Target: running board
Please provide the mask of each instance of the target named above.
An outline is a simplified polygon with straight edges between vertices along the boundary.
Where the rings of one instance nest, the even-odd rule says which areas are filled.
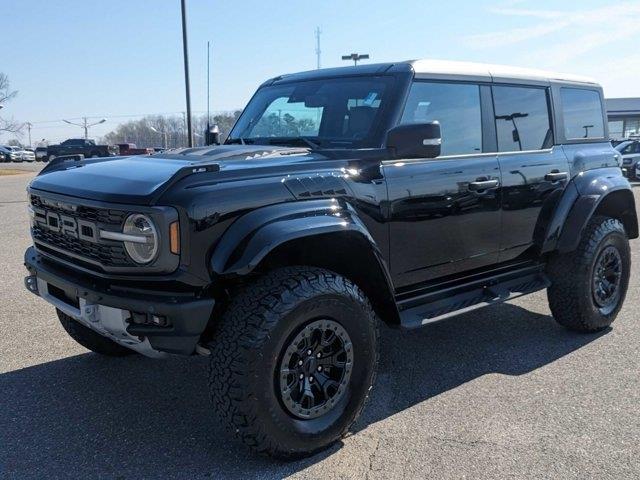
[[[508,272],[495,276],[477,280],[466,284],[456,285],[443,289],[430,292],[417,298],[405,300],[399,303],[401,325],[402,329],[413,329],[486,306],[507,301],[548,287],[550,283],[541,265],[534,268],[521,269],[513,272]]]

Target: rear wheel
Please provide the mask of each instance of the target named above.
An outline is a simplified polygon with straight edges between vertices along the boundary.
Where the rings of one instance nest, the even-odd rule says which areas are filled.
[[[548,290],[549,305],[556,321],[567,328],[578,332],[595,332],[605,329],[614,321],[624,301],[629,281],[631,261],[629,243],[622,223],[617,219],[601,216],[594,216],[589,222],[578,247],[574,252],[558,255],[550,261],[549,272],[552,283]]]
[[[356,285],[335,273],[316,268],[288,267],[270,272],[237,294],[222,319],[210,347],[210,391],[215,408],[241,440],[255,450],[281,458],[296,458],[312,454],[332,444],[344,434],[360,413],[373,383],[377,359],[378,321],[368,300]]]
[[[117,357],[129,355],[135,353],[134,351],[122,346],[103,336],[83,325],[71,317],[56,308],[58,317],[64,329],[77,343],[94,352],[107,356],[112,356]]]

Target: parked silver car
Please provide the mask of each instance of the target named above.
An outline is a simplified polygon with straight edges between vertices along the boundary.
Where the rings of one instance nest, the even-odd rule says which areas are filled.
[[[615,148],[622,155],[623,163],[623,167],[627,172],[628,177],[632,179],[640,179],[637,174],[637,167],[640,162],[640,139],[631,139],[618,144]]]

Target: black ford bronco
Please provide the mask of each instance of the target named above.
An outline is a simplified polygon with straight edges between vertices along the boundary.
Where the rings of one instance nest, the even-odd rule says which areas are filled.
[[[209,356],[212,407],[248,446],[278,457],[293,458],[314,453],[340,438],[359,415],[374,382],[379,324],[410,329],[546,288],[552,315],[562,325],[577,332],[595,332],[610,326],[624,302],[630,274],[629,240],[639,235],[633,192],[621,172],[621,157],[609,142],[601,87],[589,79],[505,67],[434,61],[415,61],[313,71],[273,78],[259,87],[223,145],[175,150],[152,156],[78,160],[61,158],[47,165],[28,187],[33,244],[25,253],[26,287],[54,306],[64,329],[80,344],[103,355],[120,356],[137,352],[154,358],[171,354]]]

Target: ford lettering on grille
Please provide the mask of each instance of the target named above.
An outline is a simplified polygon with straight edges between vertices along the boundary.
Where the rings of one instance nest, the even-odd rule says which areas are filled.
[[[95,243],[98,242],[98,228],[95,223],[85,220],[62,214],[36,207],[32,207],[34,214],[34,222],[39,226],[57,233],[61,233],[74,238]]]

